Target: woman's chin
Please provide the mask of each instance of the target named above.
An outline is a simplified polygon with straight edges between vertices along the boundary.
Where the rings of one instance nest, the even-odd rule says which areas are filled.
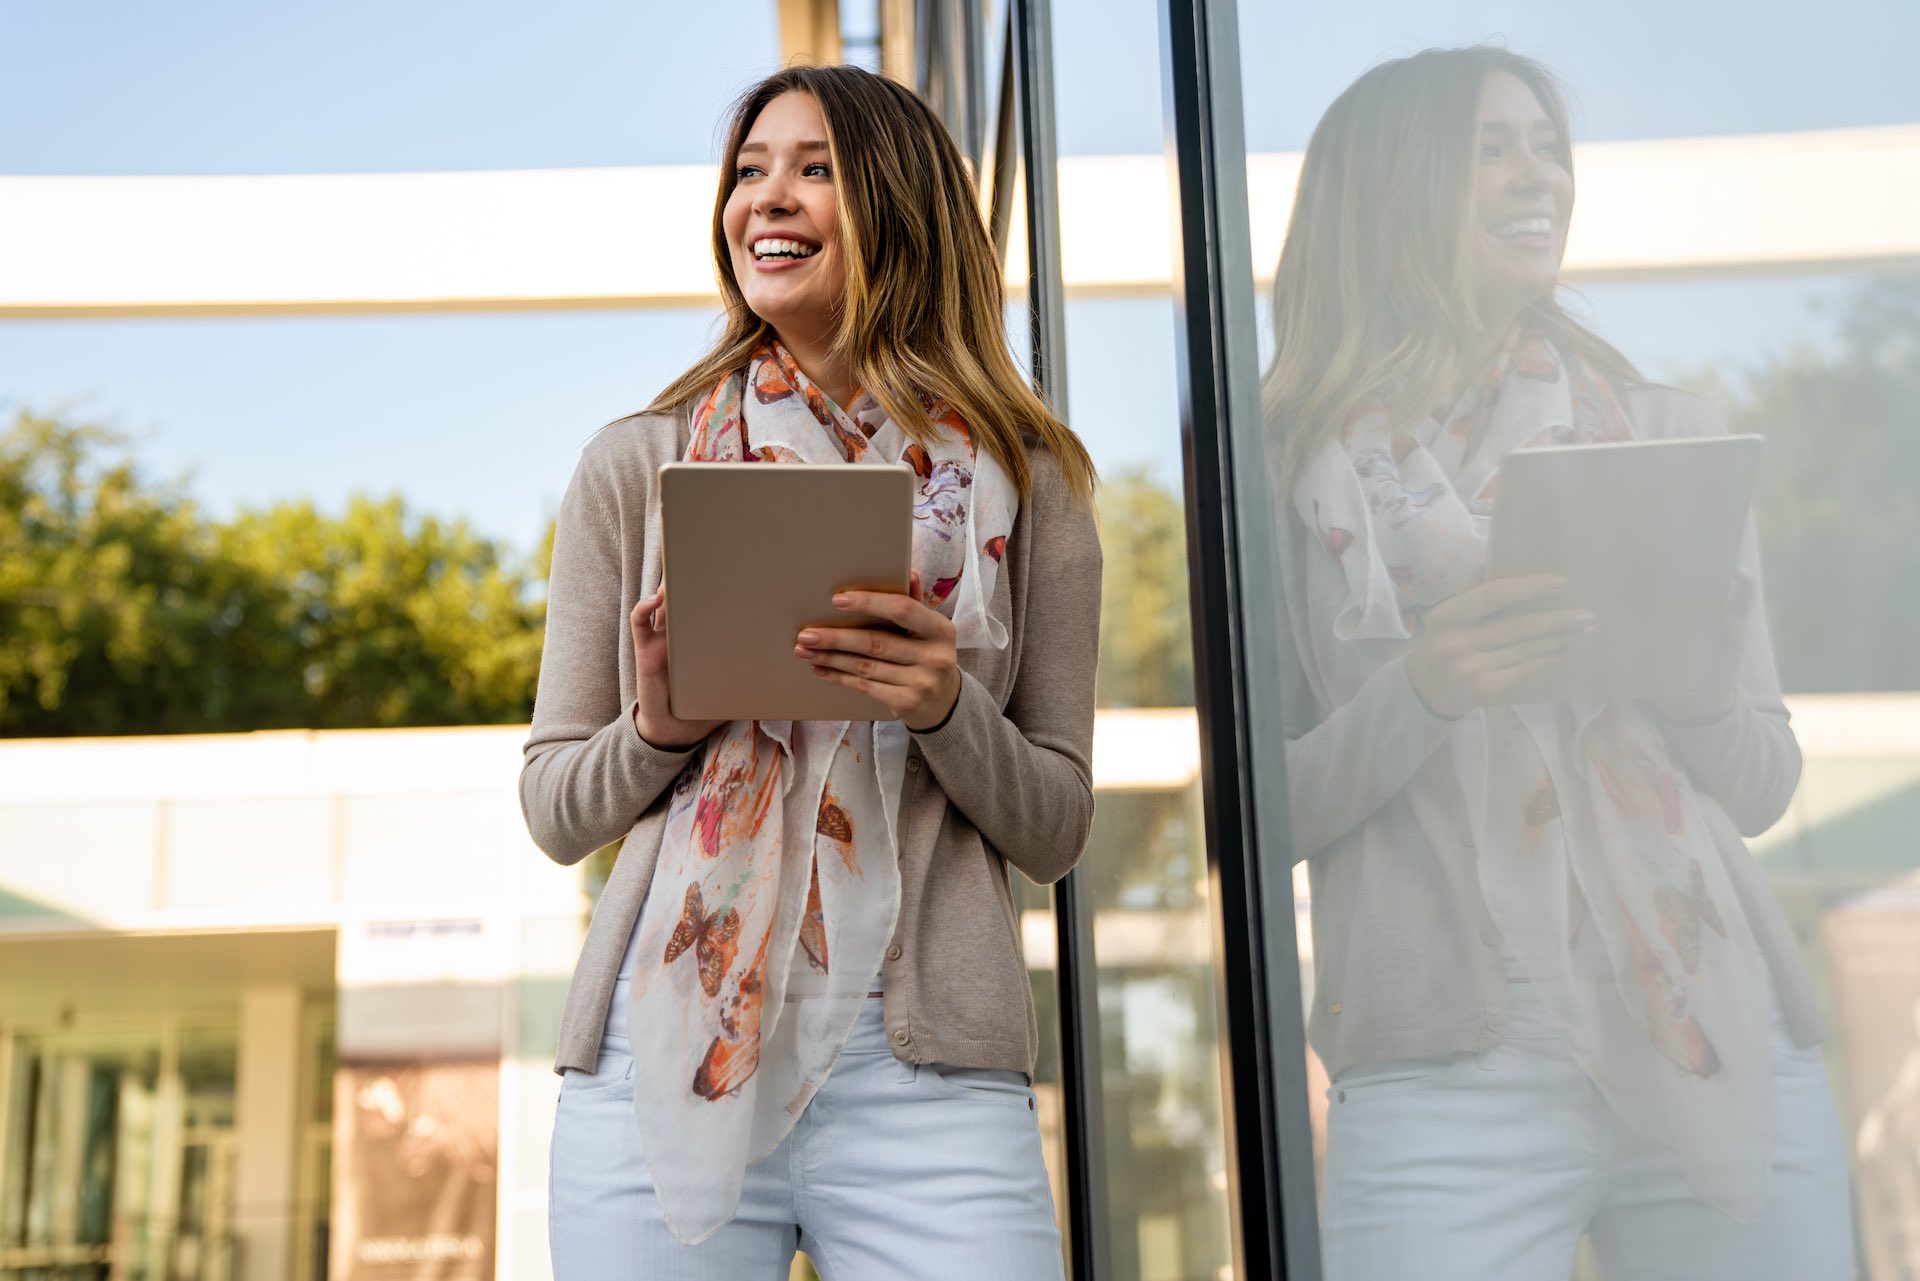
[[[1559,284],[1558,273],[1554,272],[1503,274],[1500,278],[1483,282],[1479,292],[1482,319],[1498,316],[1516,317],[1534,305],[1552,297]]]

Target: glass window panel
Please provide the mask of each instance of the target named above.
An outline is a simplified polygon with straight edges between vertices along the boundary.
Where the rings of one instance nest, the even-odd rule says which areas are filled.
[[[1498,1275],[1601,1277],[1908,1277],[1915,1266],[1914,1083],[1920,1062],[1920,858],[1909,835],[1920,812],[1920,508],[1911,404],[1920,388],[1920,285],[1910,230],[1878,222],[1869,210],[1920,207],[1920,90],[1898,65],[1915,34],[1907,7],[1852,0],[1812,29],[1798,15],[1630,5],[1588,10],[1391,2],[1309,12],[1241,6],[1240,45],[1263,414],[1261,472],[1237,478],[1273,535],[1282,581],[1242,586],[1286,651],[1282,670],[1254,674],[1283,704],[1325,1276]],[[1757,478],[1741,480],[1724,436],[1759,436]]]
[[[1215,1281],[1231,1275],[1231,1228],[1221,1096],[1222,1068],[1198,765],[1173,308],[1165,283],[1090,291],[1069,278],[1065,321],[1067,405],[1101,472],[1099,509],[1104,568],[1095,776],[1098,801],[1092,837],[1078,874],[1091,903],[1101,1063],[1104,1170],[1109,1274],[1127,1281]],[[1157,19],[1149,2],[1099,9],[1069,2],[1054,6],[1057,91],[1063,169],[1092,154],[1159,152],[1161,139],[1158,81]],[[1080,201],[1063,208],[1063,234],[1071,245],[1089,217],[1133,219]],[[1076,38],[1097,25],[1100,42]],[[1160,244],[1142,244],[1142,254],[1162,253]],[[1144,119],[1152,131],[1127,128]]]

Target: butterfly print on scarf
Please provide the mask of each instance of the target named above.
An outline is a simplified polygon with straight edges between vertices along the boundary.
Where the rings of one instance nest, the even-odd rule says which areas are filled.
[[[1525,838],[1525,852],[1529,855],[1535,854],[1545,834],[1544,829],[1562,816],[1558,794],[1549,775],[1543,773],[1523,812],[1523,819],[1526,829]]]
[[[968,501],[966,491],[972,486],[972,476],[957,460],[943,459],[933,464],[930,472],[921,482],[913,504],[913,519],[929,523],[929,529],[944,541],[952,541],[952,529],[964,526]]]
[[[1002,562],[1005,552],[1006,536],[996,536],[989,539],[983,547],[983,554],[995,562]]]
[[[1561,374],[1561,365],[1554,351],[1547,343],[1536,340],[1527,344],[1513,370],[1517,375],[1535,381],[1551,383],[1557,381]]]
[[[664,952],[662,966],[670,966],[682,955],[690,951],[695,955],[701,989],[710,999],[717,996],[726,973],[736,956],[741,919],[737,910],[730,908],[709,914],[705,912],[700,886],[697,882],[689,884],[684,902],[682,917],[669,939]]]
[[[812,968],[822,974],[829,973],[829,959],[820,892],[817,860],[812,870],[808,896],[800,927],[799,938],[800,944]]]
[[[1370,510],[1396,524],[1403,524],[1437,502],[1450,491],[1445,483],[1435,482],[1416,490],[1406,484],[1396,463],[1388,451],[1370,448],[1354,456],[1354,467],[1362,482]]]
[[[759,950],[741,980],[739,989],[720,1018],[725,1035],[713,1037],[691,1081],[691,1089],[698,1097],[714,1101],[738,1091],[757,1069],[761,1050],[760,1035],[764,997],[764,974],[767,938],[763,937]]]
[[[849,814],[830,788],[825,791],[816,826],[817,833],[831,842],[849,873],[857,877],[861,875],[854,845],[854,827]]]
[[[1320,503],[1316,499],[1314,506],[1316,521],[1316,533],[1329,554],[1337,559],[1354,543],[1354,537],[1350,530],[1339,527],[1327,527],[1319,524]]]
[[[694,822],[699,850],[708,857],[716,857],[720,848],[720,830],[734,796],[746,783],[747,771],[745,767],[735,765],[717,786],[704,789],[697,802]]]
[[[1644,997],[1650,1040],[1661,1055],[1689,1073],[1706,1079],[1718,1073],[1722,1062],[1697,1020],[1686,1011],[1686,994],[1630,917],[1627,922],[1635,976]]]
[[[1708,892],[1698,859],[1689,863],[1688,887],[1684,893],[1664,884],[1656,889],[1654,899],[1662,933],[1680,958],[1686,971],[1693,974],[1699,963],[1703,924],[1724,940],[1728,933]]]
[[[1664,754],[1643,735],[1638,742],[1629,741],[1610,724],[1606,733],[1594,735],[1587,754],[1613,804],[1628,817],[1657,818],[1669,835],[1679,836],[1687,826],[1683,794]]]
[[[763,360],[757,364],[753,381],[754,394],[762,405],[771,405],[794,395],[794,387],[786,377],[779,360]]]

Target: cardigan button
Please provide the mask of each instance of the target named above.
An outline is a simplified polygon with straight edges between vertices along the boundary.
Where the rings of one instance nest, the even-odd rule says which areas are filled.
[[[900,959],[902,955],[902,950],[897,944],[889,946],[886,953],[886,958],[890,961],[896,961]]]
[[[911,773],[918,773],[921,767],[918,758],[909,758],[906,763],[905,769]]]
[[[910,1034],[906,1028],[900,1028],[893,1031],[892,1038],[895,1044],[904,1046],[909,1042]]]

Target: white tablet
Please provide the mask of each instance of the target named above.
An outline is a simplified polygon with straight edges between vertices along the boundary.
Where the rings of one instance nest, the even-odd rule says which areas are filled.
[[[846,589],[906,592],[910,578],[914,472],[907,466],[714,463],[670,463],[659,472],[666,590],[670,706],[674,716],[691,720],[894,720],[885,703],[818,678],[793,651],[799,631],[808,626],[888,626],[878,620],[839,611],[830,602],[835,592]]]
[[[1523,681],[1507,695],[1513,703],[1686,695],[1711,688],[1724,657],[1717,653],[1762,447],[1762,438],[1750,434],[1515,450],[1502,462],[1487,559],[1488,578],[1552,572],[1566,579],[1565,606],[1593,611],[1596,630],[1574,641],[1562,662]]]

